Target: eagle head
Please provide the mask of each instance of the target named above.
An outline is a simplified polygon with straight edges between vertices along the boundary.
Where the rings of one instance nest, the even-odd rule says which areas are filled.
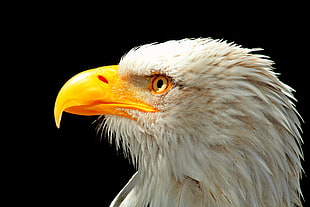
[[[302,169],[300,160],[302,156],[299,116],[293,104],[292,88],[281,82],[273,71],[272,62],[268,57],[256,53],[261,49],[246,49],[235,44],[208,38],[200,38],[149,44],[134,48],[122,57],[118,65],[102,67],[85,71],[75,76],[66,83],[60,91],[55,104],[55,120],[59,128],[62,111],[83,115],[103,115],[99,125],[100,130],[108,132],[108,139],[124,151],[138,171],[113,201],[111,206],[176,206],[235,206],[301,206],[300,198],[301,192],[299,183]]]

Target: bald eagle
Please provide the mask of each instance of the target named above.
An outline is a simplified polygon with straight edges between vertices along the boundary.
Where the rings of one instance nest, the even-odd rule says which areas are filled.
[[[300,179],[302,173],[301,158],[302,160],[300,118],[294,106],[295,99],[292,94],[293,89],[279,80],[272,66],[273,62],[266,56],[257,53],[260,49],[246,49],[233,43],[209,38],[175,40],[144,45],[134,48],[122,57],[118,65],[107,66],[85,71],[73,77],[61,89],[56,100],[54,112],[56,124],[59,128],[63,111],[70,113],[84,115],[101,115],[103,120],[98,127],[108,132],[110,141],[123,150],[137,170],[128,183],[111,203],[111,207],[234,207],[283,207],[302,206],[301,199]]]

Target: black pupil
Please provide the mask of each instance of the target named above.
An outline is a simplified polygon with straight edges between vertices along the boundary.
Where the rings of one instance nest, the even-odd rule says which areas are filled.
[[[161,88],[162,87],[164,82],[162,81],[164,80],[158,80],[157,83],[157,88]]]

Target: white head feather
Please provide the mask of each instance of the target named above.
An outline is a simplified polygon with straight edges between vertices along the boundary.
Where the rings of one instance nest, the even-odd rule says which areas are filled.
[[[125,153],[130,156],[133,164],[137,167],[138,171],[110,205],[127,207],[136,206],[167,206],[171,207],[180,206],[220,206],[267,206],[301,206],[300,198],[301,194],[299,182],[302,168],[300,161],[302,154],[300,147],[301,142],[299,117],[291,100],[294,100],[291,88],[280,81],[272,70],[272,62],[265,56],[251,53],[261,49],[245,49],[233,44],[211,39],[186,39],[178,41],[170,41],[158,44],[150,44],[135,48],[123,57],[119,64],[119,75],[134,87],[138,89],[145,102],[157,107],[160,111],[156,113],[146,113],[138,111],[126,110],[138,120],[133,120],[106,114],[102,127],[110,132],[110,139],[115,141],[117,147],[122,147]],[[163,95],[153,95],[141,86],[147,84],[154,73],[169,76],[173,82],[173,88]]]

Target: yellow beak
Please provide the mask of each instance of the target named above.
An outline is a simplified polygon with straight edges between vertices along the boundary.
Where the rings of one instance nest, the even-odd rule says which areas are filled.
[[[67,81],[60,91],[57,97],[54,110],[54,114],[56,125],[59,129],[63,111],[70,113],[81,115],[98,115],[111,114],[121,116],[128,118],[133,118],[122,109],[133,109],[145,112],[157,112],[157,109],[137,99],[136,91],[126,85],[125,81],[119,78],[118,73],[118,68],[117,64],[112,66],[106,66],[81,72]]]

